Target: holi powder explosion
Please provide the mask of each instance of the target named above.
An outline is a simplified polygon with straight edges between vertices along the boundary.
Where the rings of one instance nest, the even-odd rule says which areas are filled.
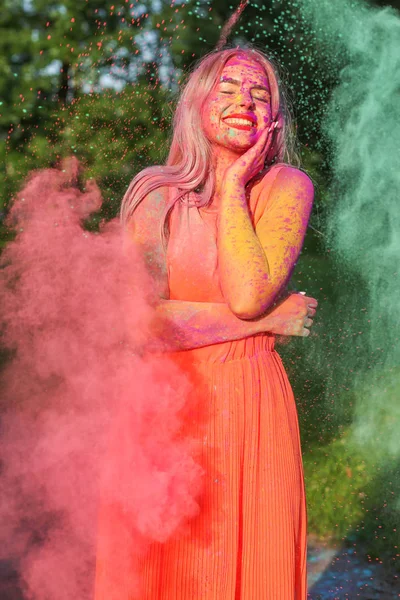
[[[151,285],[138,258],[121,243],[122,235],[115,220],[93,234],[82,228],[81,221],[101,206],[101,194],[93,181],[83,182],[77,161],[71,160],[60,170],[52,169],[35,174],[16,198],[10,215],[18,234],[2,255],[2,301],[4,336],[10,355],[1,382],[6,410],[2,423],[3,469],[1,524],[4,552],[19,558],[27,596],[39,600],[92,598],[99,488],[105,501],[114,502],[128,516],[127,549],[138,556],[152,540],[164,540],[197,511],[196,498],[201,486],[201,472],[193,457],[193,442],[179,437],[184,409],[190,403],[192,384],[168,358],[144,359],[141,349],[149,334],[153,312]],[[268,52],[268,39],[279,38],[281,58],[288,70],[293,60],[298,68],[292,75],[297,111],[305,123],[303,135],[311,147],[317,133],[328,145],[331,176],[326,222],[319,223],[335,286],[335,304],[323,304],[317,270],[301,280],[301,260],[295,275],[321,303],[320,318],[301,364],[309,379],[320,375],[324,380],[319,409],[327,421],[318,425],[328,430],[350,409],[342,405],[350,396],[337,394],[341,389],[351,394],[350,436],[365,461],[372,456],[387,496],[394,495],[400,484],[393,467],[400,457],[398,392],[400,385],[398,329],[398,259],[400,252],[400,220],[397,199],[400,175],[397,144],[400,137],[400,109],[396,95],[400,85],[399,16],[392,8],[379,9],[351,0],[300,0],[284,3],[274,0],[268,9],[274,18],[272,30],[264,27],[265,6],[250,2],[248,13],[260,29],[254,42]],[[119,443],[123,460],[118,468],[105,462],[107,447]],[[236,39],[246,40],[246,10],[235,33]],[[320,98],[320,115],[309,114],[310,96]],[[137,156],[146,152],[146,135],[137,133]],[[392,500],[387,522],[396,521],[400,507]],[[306,69],[316,69],[312,90],[307,88]],[[139,573],[131,570],[131,591],[140,587]],[[328,97],[323,83],[335,80],[334,93]],[[121,107],[117,98],[109,110],[117,114]],[[81,102],[91,111],[89,96]],[[307,418],[307,399],[302,416]],[[299,374],[293,366],[293,379]]]
[[[79,168],[76,158],[65,162],[63,170],[50,169],[33,175],[14,203],[10,215],[21,232],[3,254],[1,299],[5,317],[5,343],[15,354],[3,373],[1,385],[8,408],[2,419],[2,447],[3,465],[1,518],[2,548],[6,555],[22,557],[21,569],[31,598],[50,599],[92,598],[98,503],[101,488],[102,502],[125,514],[129,524],[126,535],[126,550],[131,556],[144,551],[151,540],[161,541],[197,511],[195,499],[202,474],[192,458],[193,448],[190,440],[178,439],[183,406],[188,404],[191,382],[167,359],[140,358],[149,333],[152,290],[144,269],[133,250],[123,244],[119,224],[110,221],[98,235],[83,230],[79,221],[99,206],[101,199],[97,186],[90,181],[84,192],[79,189]],[[111,463],[112,452],[104,452],[117,445],[122,459],[117,464]],[[139,584],[131,570],[131,592]]]

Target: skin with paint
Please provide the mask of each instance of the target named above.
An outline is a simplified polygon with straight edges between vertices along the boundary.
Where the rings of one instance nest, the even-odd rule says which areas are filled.
[[[137,208],[129,226],[132,238],[142,247],[161,299],[157,309],[159,319],[155,326],[157,335],[166,350],[184,350],[242,338],[264,332],[282,335],[309,336],[317,304],[316,299],[300,294],[292,294],[274,308],[274,301],[286,284],[297,260],[302,246],[313,202],[313,186],[307,174],[286,165],[277,175],[272,187],[274,218],[261,218],[254,228],[245,191],[246,184],[264,169],[265,161],[279,127],[271,114],[270,91],[267,75],[260,64],[239,54],[227,61],[203,109],[202,120],[204,131],[211,144],[215,179],[215,191],[208,209],[216,213],[218,228],[217,246],[220,283],[226,303],[190,302],[169,299],[166,259],[154,224],[160,222],[164,205],[161,190],[153,191]]]

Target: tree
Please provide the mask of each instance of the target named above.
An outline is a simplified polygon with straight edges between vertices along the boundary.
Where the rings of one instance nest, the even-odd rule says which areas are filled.
[[[153,69],[143,57],[143,35],[149,28],[147,6],[125,2],[114,3],[107,0],[79,2],[68,0],[62,3],[39,0],[12,2],[7,0],[0,17],[0,133],[2,144],[1,202],[4,208],[29,171],[54,163],[66,154],[74,152],[86,162],[90,174],[101,178],[108,206],[115,195],[120,194],[130,176],[146,164],[146,160],[157,161],[166,134],[161,107],[167,104],[163,91],[158,89],[147,73]],[[122,159],[127,161],[121,169]]]

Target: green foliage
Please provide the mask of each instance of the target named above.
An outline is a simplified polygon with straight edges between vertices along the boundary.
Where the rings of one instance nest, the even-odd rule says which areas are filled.
[[[108,0],[79,2],[69,0],[62,3],[34,0],[29,3],[21,0],[7,3],[0,16],[0,130],[2,169],[0,173],[0,209],[5,207],[31,169],[47,167],[73,151],[87,164],[91,176],[101,177],[107,210],[114,214],[122,193],[132,175],[149,163],[159,162],[167,135],[164,111],[168,101],[165,90],[159,87],[157,77],[150,75],[153,69],[135,48],[136,40],[148,27],[145,4],[135,7],[124,2],[114,4]]]
[[[331,542],[335,542],[352,544],[362,542],[372,558],[377,558],[400,569],[398,549],[400,538],[397,526],[398,522],[398,504],[399,482],[394,468],[387,463],[383,465],[374,452],[365,453],[364,449],[358,445],[354,437],[354,426],[345,429],[327,445],[316,445],[310,448],[304,453],[303,460],[305,474],[308,514],[308,528],[312,533]]]
[[[355,529],[364,518],[366,490],[373,479],[373,473],[367,466],[364,455],[349,441],[349,431],[345,430],[340,437],[333,439],[329,445],[319,445],[308,449],[303,458],[305,473],[308,508],[309,527],[312,532],[322,537],[331,537],[338,541],[344,538]]]
[[[46,125],[46,135],[40,131],[30,136],[21,147],[10,149],[6,157],[9,176],[8,181],[10,195],[16,192],[21,182],[31,170],[56,164],[64,157],[71,154],[76,154],[85,166],[86,177],[94,177],[102,190],[104,200],[103,215],[109,217],[115,216],[123,194],[134,175],[148,164],[158,164],[164,161],[167,150],[168,116],[164,115],[160,103],[162,97],[167,104],[168,98],[165,92],[160,91],[155,95],[154,90],[143,83],[133,86],[126,86],[121,93],[110,91],[99,94],[89,94],[80,97],[69,105],[54,111]]]

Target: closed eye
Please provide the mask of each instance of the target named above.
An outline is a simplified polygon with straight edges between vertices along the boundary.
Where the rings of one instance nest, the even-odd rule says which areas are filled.
[[[264,98],[256,97],[253,99],[258,100],[267,103],[271,100],[268,98]],[[236,93],[238,92],[231,91],[227,91],[221,90],[220,93],[223,94],[231,95]]]

